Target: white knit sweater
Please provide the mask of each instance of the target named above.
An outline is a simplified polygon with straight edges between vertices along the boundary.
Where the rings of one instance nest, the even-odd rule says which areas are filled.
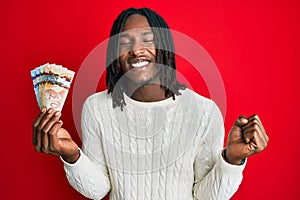
[[[125,95],[126,106],[122,112],[120,108],[113,109],[111,96],[105,91],[90,96],[85,102],[82,113],[82,135],[83,145],[80,158],[74,165],[64,162],[64,166],[68,180],[74,188],[88,198],[101,199],[110,191],[110,200],[186,200],[201,199],[205,200],[228,199],[234,194],[242,180],[242,172],[245,165],[239,166],[230,165],[222,159],[221,152],[223,146],[224,132],[223,120],[220,111],[214,102],[201,96],[190,90],[181,90],[182,95],[176,97],[175,101],[171,98],[162,101],[148,103],[135,101]]]

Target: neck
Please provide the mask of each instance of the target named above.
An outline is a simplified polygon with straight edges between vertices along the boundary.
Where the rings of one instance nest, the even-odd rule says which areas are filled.
[[[127,95],[131,98],[137,101],[144,102],[154,102],[163,100],[168,98],[172,95],[165,96],[165,91],[166,89],[159,84],[157,83],[154,83],[150,84],[144,85],[134,89],[135,90],[129,89],[132,87],[127,87],[126,92]]]

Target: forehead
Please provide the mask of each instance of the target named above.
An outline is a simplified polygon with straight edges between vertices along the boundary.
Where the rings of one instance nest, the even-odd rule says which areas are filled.
[[[122,31],[126,31],[133,30],[131,31],[138,30],[146,30],[151,31],[151,29],[148,21],[146,17],[142,15],[138,14],[134,14],[130,16],[126,19],[126,20],[124,25]]]

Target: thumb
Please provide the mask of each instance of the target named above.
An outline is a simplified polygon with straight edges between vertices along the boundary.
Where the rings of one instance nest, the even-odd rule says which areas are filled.
[[[241,116],[235,121],[234,126],[236,126],[240,128],[248,123],[248,119],[244,116]]]

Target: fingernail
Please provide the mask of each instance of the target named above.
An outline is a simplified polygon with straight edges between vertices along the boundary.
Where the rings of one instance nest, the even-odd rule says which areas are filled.
[[[43,113],[47,110],[46,109],[44,106],[41,110],[41,113]]]
[[[59,116],[61,114],[58,110],[55,114],[55,116]]]
[[[53,109],[52,111],[51,107],[48,111],[49,114],[52,113]]]
[[[248,119],[243,117],[244,118],[241,118],[239,119],[241,123],[248,123]]]
[[[245,119],[245,123],[248,123],[249,120],[246,118]]]

